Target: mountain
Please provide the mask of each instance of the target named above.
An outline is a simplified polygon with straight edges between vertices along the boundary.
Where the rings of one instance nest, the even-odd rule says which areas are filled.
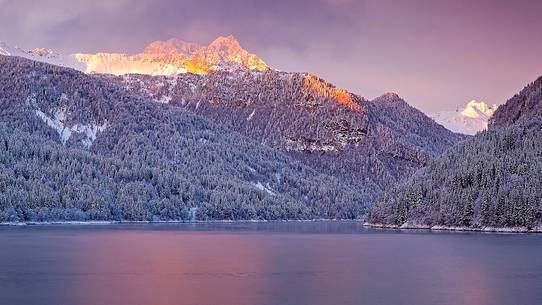
[[[207,46],[202,46],[192,43],[185,42],[179,39],[172,39],[165,41],[156,41],[147,46],[142,53],[135,55],[118,54],[114,53],[80,54],[74,54],[75,58],[86,65],[85,73],[105,73],[119,75],[131,73],[154,75],[172,75],[189,72],[199,74],[222,70],[237,69],[247,69],[257,71],[263,71],[269,68],[258,56],[246,52],[232,35],[227,37],[219,37]]]
[[[120,77],[104,76],[108,81],[115,82],[133,92],[137,92],[159,103],[165,103],[207,118],[215,123],[249,137],[265,145],[276,149],[323,173],[337,177],[361,190],[367,190],[375,199],[380,192],[412,171],[424,165],[430,160],[464,138],[445,129],[419,111],[411,107],[396,94],[387,94],[372,101],[334,86],[322,79],[310,74],[280,72],[269,69],[264,71],[244,71],[240,72],[220,71],[202,75],[182,74],[170,77],[163,76],[127,75]]]
[[[85,65],[77,60],[74,56],[61,54],[51,49],[38,48],[31,50],[25,50],[21,48],[17,47],[12,47],[5,43],[0,41],[0,55],[9,56],[14,56],[21,57],[36,61],[43,62],[59,66],[71,68],[79,70],[85,70]]]
[[[462,143],[458,144],[407,179],[394,187],[383,195],[370,212],[369,222],[378,225],[417,228],[460,228],[486,230],[505,229],[532,231],[542,231],[542,156],[539,151],[542,144],[542,116],[537,107],[542,103],[539,79],[507,102],[496,111],[488,130],[479,133]]]
[[[464,108],[453,111],[443,111],[431,114],[430,117],[448,129],[455,132],[469,135],[473,135],[480,131],[487,129],[489,119],[494,113],[498,106],[494,104],[495,105],[490,106],[483,102],[472,100]]]
[[[4,43],[0,42],[0,55],[24,57],[33,60],[71,68],[87,73],[103,73],[120,75],[133,73],[151,75],[172,75],[189,72],[199,74],[208,73],[212,71],[246,69],[256,71],[263,71],[269,69],[263,60],[243,49],[234,36],[217,38],[207,46],[203,46],[193,43],[185,42],[176,38],[165,41],[155,41],[148,45],[141,54],[131,55],[116,53],[105,53],[87,54],[79,53],[68,55],[62,55],[51,49],[44,49],[26,50],[11,47]]]
[[[154,220],[219,219],[283,219],[356,218],[366,213],[369,202],[366,195],[331,176],[322,174],[283,154],[174,106],[155,103],[98,76],[89,75],[73,70],[16,57],[0,56],[0,167],[0,221],[15,219],[22,221],[41,220],[63,220],[75,218],[82,220]]]
[[[542,115],[542,76],[535,81],[527,86],[517,94],[515,95],[503,105],[497,109],[490,121],[490,126],[508,126],[518,122],[529,120],[531,118]]]
[[[251,198],[254,188],[266,197],[249,204],[261,219],[290,218],[350,218],[362,216],[382,192],[461,141],[465,136],[451,132],[408,104],[395,93],[388,93],[371,101],[347,91],[311,74],[280,72],[269,68],[257,57],[243,50],[235,39],[230,36],[219,38],[205,47],[175,39],[150,44],[141,54],[132,56],[117,54],[73,55],[86,63],[85,74],[10,57],[3,58],[5,84],[0,119],[7,127],[55,141],[69,148],[89,151],[102,157],[134,159],[145,166],[164,168],[183,165],[179,170],[194,192],[189,206],[198,208],[202,218],[227,219],[239,217],[234,207],[227,215],[208,212],[203,207],[211,202],[215,210],[230,206],[225,200],[226,181],[241,193],[240,198]],[[271,201],[270,206],[291,205],[297,207],[288,210],[287,215],[276,212],[269,215],[261,200]],[[208,172],[213,176],[212,182],[197,172]],[[213,144],[210,151],[203,144]],[[220,195],[210,196],[217,189]],[[292,176],[285,180],[285,172]]]

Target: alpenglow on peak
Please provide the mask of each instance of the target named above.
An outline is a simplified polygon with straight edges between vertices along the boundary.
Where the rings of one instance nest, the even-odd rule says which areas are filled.
[[[25,57],[33,60],[71,68],[87,73],[99,73],[119,75],[130,74],[161,75],[174,75],[187,72],[201,74],[217,71],[245,70],[262,71],[270,69],[263,60],[243,49],[235,37],[230,35],[225,37],[218,37],[207,46],[203,46],[195,43],[187,42],[177,38],[173,38],[165,41],[155,41],[146,46],[141,53],[133,55],[121,53],[107,53],[103,52],[92,54],[79,53],[68,55],[63,55],[49,49],[40,48],[32,50],[26,50],[15,47],[11,47],[0,41],[0,55]]]
[[[143,52],[135,55],[129,55],[116,53],[74,54],[78,61],[85,64],[87,73],[103,73],[119,75],[133,73],[155,75],[172,75],[189,72],[201,74],[214,71],[238,69],[245,69],[257,71],[263,71],[269,68],[262,59],[244,50],[234,36],[226,37],[219,37],[212,42],[208,46],[204,46],[174,38],[164,41],[155,41],[148,45]]]

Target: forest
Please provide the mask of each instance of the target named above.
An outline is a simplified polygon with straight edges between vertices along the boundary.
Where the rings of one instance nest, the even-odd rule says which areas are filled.
[[[188,211],[196,211],[196,220],[251,220],[336,218],[355,219],[367,213],[369,202],[365,193],[346,185],[334,177],[322,174],[284,154],[178,108],[149,101],[109,82],[72,70],[13,57],[0,56],[0,120],[2,124],[2,179],[0,184],[2,220],[34,221],[78,219],[91,220],[183,220],[194,217]]]
[[[542,119],[538,116],[519,124],[502,127],[491,128],[454,147],[409,178],[395,186],[381,198],[370,212],[369,221],[375,224],[418,226],[440,226],[481,228],[486,227],[523,227],[529,229],[537,228],[542,222],[542,144]]]

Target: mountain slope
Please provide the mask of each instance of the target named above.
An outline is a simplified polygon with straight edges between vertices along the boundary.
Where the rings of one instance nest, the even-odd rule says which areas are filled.
[[[450,132],[407,104],[395,94],[389,94],[372,101],[338,88],[319,78],[309,74],[281,72],[270,70],[259,72],[248,71],[238,72],[219,71],[203,75],[183,74],[172,77],[156,77],[141,75],[128,75],[114,78],[103,76],[114,81],[159,103],[166,103],[203,116],[220,125],[236,131],[266,145],[277,149],[324,173],[338,177],[343,181],[371,193],[374,199],[380,191],[403,177],[412,170],[423,166],[427,161],[461,140],[463,136]]]
[[[480,131],[487,129],[489,119],[493,114],[497,108],[497,105],[490,106],[483,102],[472,100],[462,109],[455,111],[442,111],[430,115],[431,118],[448,129],[455,132],[469,135],[473,135]]]
[[[406,180],[393,188],[383,196],[371,210],[369,219],[370,223],[403,227],[455,227],[481,229],[488,228],[517,228],[542,231],[542,155],[539,150],[542,145],[542,119],[540,115],[532,114],[525,116],[520,115],[515,124],[508,124],[521,114],[528,113],[532,109],[531,105],[537,105],[542,101],[534,102],[535,97],[524,90],[519,96],[529,96],[534,98],[518,107],[518,95],[499,108],[496,120],[500,124],[507,123],[502,126],[492,124],[489,129],[454,147]],[[512,109],[512,114],[504,113],[502,109]]]
[[[147,138],[140,139],[145,150],[168,151],[168,161],[177,154],[165,143],[150,143],[161,131],[173,128],[153,113],[166,109],[164,117],[175,121],[187,111],[206,118],[219,126],[239,133],[255,141],[258,147],[267,146],[290,162],[294,160],[323,174],[335,183],[341,183],[347,194],[353,189],[360,191],[353,204],[359,208],[341,215],[357,215],[383,191],[466,137],[452,133],[409,105],[396,94],[386,94],[372,101],[335,86],[311,74],[281,72],[270,69],[258,58],[242,49],[234,37],[222,37],[205,47],[175,39],[151,44],[140,55],[104,54],[86,57],[87,72],[122,74],[130,72],[149,74],[176,74],[171,76],[93,74],[89,77],[72,76],[78,81],[67,80],[70,71],[61,70],[45,73],[28,72],[32,82],[20,92],[9,93],[25,103],[26,111],[14,113],[19,116],[16,126],[10,126],[54,138],[67,146],[90,150],[107,156],[112,152],[121,156],[127,151],[140,151],[137,143],[128,142],[119,147],[115,142],[119,134],[139,139],[145,130]],[[40,101],[52,99],[55,107],[41,107]],[[173,137],[170,144],[187,145],[186,140]],[[335,200],[343,195],[326,191],[326,195]],[[22,77],[11,70],[5,75],[16,79]],[[51,88],[50,83],[60,82],[60,88]],[[139,112],[154,116],[151,122]],[[251,181],[261,189],[266,183]],[[296,193],[295,201],[305,197]],[[204,150],[201,155],[212,159]],[[41,123],[49,128],[36,128]],[[275,176],[269,173],[266,182]],[[131,126],[132,130],[126,131],[125,126]],[[136,105],[132,100],[141,100]],[[145,105],[150,100],[156,102]],[[13,110],[6,110],[11,115]]]
[[[512,124],[530,119],[530,118],[542,115],[542,76],[535,81],[527,86],[519,93],[515,95],[503,105],[497,109],[490,121],[490,126],[507,126]]]
[[[21,58],[0,56],[0,120],[6,128],[28,133],[32,136],[55,141],[58,145],[81,152],[89,151],[94,157],[113,160],[108,162],[127,162],[140,168],[147,184],[146,188],[153,200],[177,202],[176,212],[197,207],[197,219],[301,219],[324,218],[356,218],[364,213],[368,202],[364,194],[354,190],[332,177],[320,174],[282,154],[175,107],[153,103],[98,77],[86,75],[73,70],[31,61]],[[3,194],[9,194],[0,209],[7,210],[21,203],[23,211],[47,206],[47,202],[35,198],[27,199],[23,193],[12,191],[18,184],[1,184]],[[134,195],[133,211],[119,214],[125,219],[142,220],[161,216],[156,214]],[[64,179],[56,180],[51,175],[62,176],[62,172],[43,171],[45,176],[35,182],[38,188],[48,188],[60,197],[60,185],[52,182],[69,183]],[[72,170],[93,173],[98,165],[92,158]],[[89,217],[88,202],[75,191],[77,207]],[[121,172],[113,177],[135,182],[140,181],[129,173]],[[27,158],[33,159],[32,149],[28,149],[29,155],[21,156],[23,176]],[[166,181],[160,181],[160,176],[153,174],[155,170],[168,172]],[[152,186],[156,179],[167,185],[163,188]],[[114,217],[110,208],[104,217]],[[102,179],[101,183],[114,183],[109,179]],[[41,172],[37,167],[31,171]]]

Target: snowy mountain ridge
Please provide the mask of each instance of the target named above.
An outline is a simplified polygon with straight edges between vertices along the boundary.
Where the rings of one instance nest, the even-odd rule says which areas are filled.
[[[133,55],[110,53],[86,54],[73,54],[78,61],[86,64],[86,73],[102,73],[118,75],[129,74],[164,75],[174,75],[188,72],[198,74],[203,74],[213,71],[233,70],[244,69],[258,71],[270,69],[261,59],[243,49],[237,40],[232,36],[217,38],[207,46],[203,46],[193,43],[186,42],[175,38],[165,41],[156,41],[148,45],[142,53]]]
[[[495,103],[491,106],[481,101],[471,100],[464,108],[453,111],[442,111],[428,115],[437,122],[452,131],[469,135],[473,135],[480,131],[487,129],[489,119],[498,107]]]
[[[269,68],[262,59],[244,50],[234,36],[217,38],[207,46],[202,46],[194,43],[186,42],[176,38],[165,41],[156,41],[151,43],[139,54],[131,55],[120,53],[108,53],[102,52],[94,54],[79,53],[68,55],[63,55],[52,50],[41,48],[27,51],[17,47],[12,47],[0,41],[0,55],[24,57],[33,60],[71,68],[87,73],[99,73],[119,75],[130,74],[161,75],[174,75],[188,72],[198,74],[203,74],[213,71],[227,71],[242,70],[265,71]]]
[[[31,50],[26,50],[22,48],[18,47],[12,47],[4,42],[0,41],[0,55],[9,56],[16,56],[25,58],[36,61],[43,62],[59,66],[76,69],[81,71],[85,69],[84,64],[76,60],[75,56],[69,55],[65,55],[57,52],[51,49],[43,48],[38,48]]]

